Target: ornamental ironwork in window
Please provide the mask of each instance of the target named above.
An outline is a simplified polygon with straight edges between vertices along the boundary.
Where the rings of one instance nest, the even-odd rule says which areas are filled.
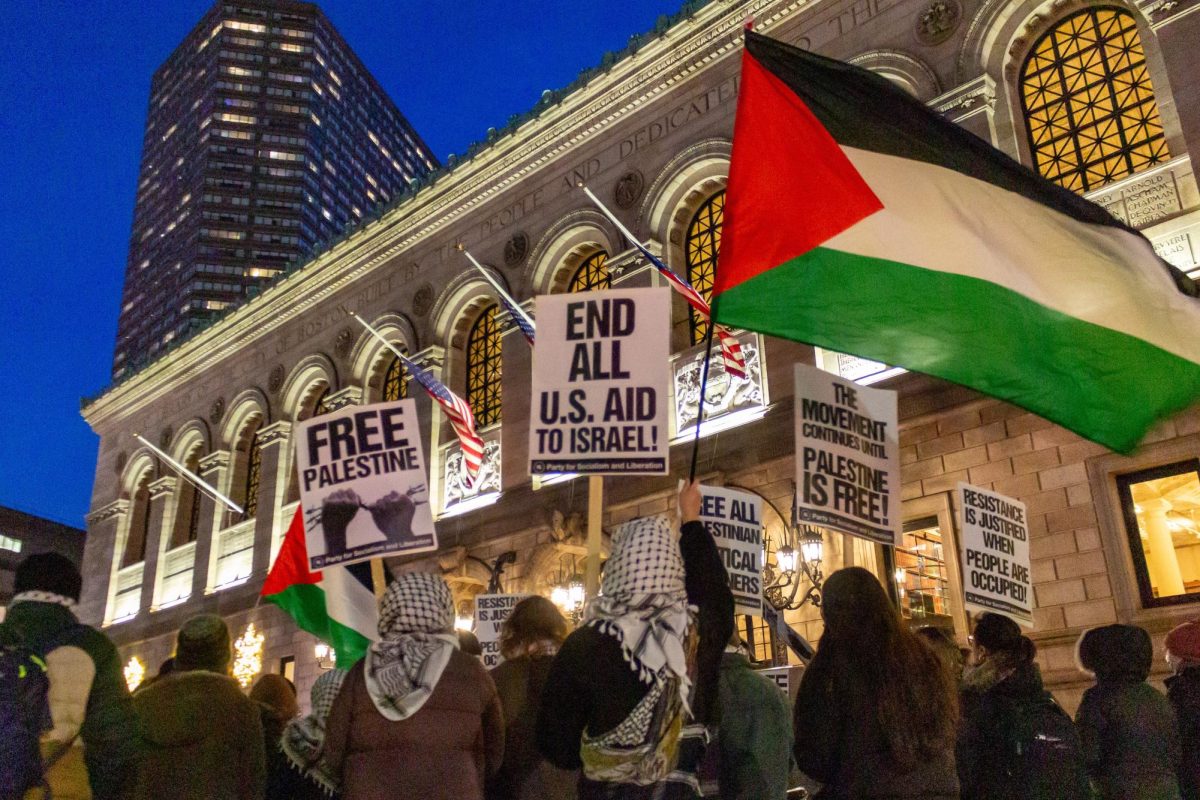
[[[699,208],[688,227],[685,248],[687,278],[692,285],[707,301],[711,301],[716,267],[720,248],[725,192],[721,191],[710,198]],[[695,309],[689,307],[689,323],[692,344],[701,343],[707,334],[708,322]]]
[[[466,399],[471,408],[478,426],[483,427],[501,421],[501,340],[496,318],[498,307],[492,304],[480,314],[470,329],[466,350]]]
[[[257,430],[251,441],[248,454],[244,498],[244,519],[249,519],[255,517],[257,510],[257,506],[261,475],[262,452]]]
[[[1034,44],[1021,72],[1021,97],[1035,166],[1043,176],[1073,191],[1084,193],[1169,159],[1166,140],[1135,18],[1131,14],[1116,8],[1090,8],[1063,19]]]
[[[606,265],[608,254],[604,251],[598,251],[584,260],[572,277],[568,287],[568,292],[578,292],[610,289],[612,284],[612,276]]]
[[[390,362],[384,375],[382,399],[386,401],[397,401],[408,397],[408,386],[409,378],[404,369],[402,361],[397,357]]]

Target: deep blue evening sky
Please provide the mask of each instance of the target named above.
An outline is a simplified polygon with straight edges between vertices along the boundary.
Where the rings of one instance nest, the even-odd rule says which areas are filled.
[[[79,526],[89,506],[97,440],[79,414],[79,397],[96,393],[108,380],[151,74],[212,4],[206,0],[147,2],[32,0],[7,4],[0,39],[0,319],[0,503]],[[651,29],[658,15],[675,12],[682,0],[623,0],[616,2],[525,0],[515,3],[326,0],[321,5],[357,54],[442,160],[534,104],[544,89],[566,86],[582,68],[596,65],[605,51],[622,49],[631,34]]]

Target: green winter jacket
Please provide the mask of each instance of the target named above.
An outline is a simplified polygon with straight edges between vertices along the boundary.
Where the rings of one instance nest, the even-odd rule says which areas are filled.
[[[783,800],[787,793],[793,740],[790,709],[787,697],[773,681],[756,673],[745,656],[727,651],[722,656],[718,683],[717,744],[719,751],[718,783],[722,800]]]
[[[94,800],[114,800],[130,796],[136,778],[138,745],[134,731],[132,702],[124,678],[119,654],[110,640],[101,632],[80,623],[68,608],[54,603],[21,601],[9,607],[4,623],[0,623],[0,644],[20,644],[41,654],[47,644],[77,647],[90,656],[95,668],[80,734],[83,744],[89,783]]]

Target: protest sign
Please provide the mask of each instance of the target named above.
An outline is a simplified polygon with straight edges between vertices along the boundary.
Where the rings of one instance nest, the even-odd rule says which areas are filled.
[[[666,287],[612,290],[538,296],[536,300],[537,337],[533,352],[530,439],[530,471],[533,475],[567,472],[582,474],[667,474],[669,457],[668,406],[670,291]]]
[[[437,550],[437,540],[429,504],[426,473],[414,400],[410,399],[367,406],[352,406],[299,423],[295,444],[310,570],[316,571],[328,566],[348,564],[373,558]]]
[[[736,614],[762,616],[762,498],[752,493],[715,487],[700,486],[702,500],[700,519],[716,543],[729,576],[730,587],[734,597]]]
[[[789,680],[792,667],[788,666],[779,666],[759,670],[759,674],[767,678],[777,685],[786,696],[790,696],[790,689]]]
[[[901,541],[901,521],[897,393],[862,386],[815,367],[796,364],[795,418],[797,486],[797,514],[800,522],[840,531],[889,546]]]
[[[1033,626],[1030,568],[1030,556],[1026,508],[1023,503],[988,490],[960,482],[957,489],[961,513],[963,581],[966,610],[971,611],[993,612],[1003,614],[1026,626]]]
[[[500,633],[502,625],[516,605],[530,594],[482,594],[475,597],[475,634],[481,645],[483,666],[489,670],[502,662],[500,650]]]

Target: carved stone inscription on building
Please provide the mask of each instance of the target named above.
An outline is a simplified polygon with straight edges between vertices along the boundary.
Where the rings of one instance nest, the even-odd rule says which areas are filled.
[[[1107,192],[1094,197],[1094,201],[1102,206],[1118,219],[1132,227],[1139,228],[1152,224],[1181,210],[1182,205],[1174,174],[1169,171],[1162,171],[1141,180],[1136,181],[1118,191]]]
[[[1186,231],[1170,235],[1152,242],[1156,253],[1162,258],[1186,273],[1197,268],[1197,255],[1193,245],[1191,233]]]

